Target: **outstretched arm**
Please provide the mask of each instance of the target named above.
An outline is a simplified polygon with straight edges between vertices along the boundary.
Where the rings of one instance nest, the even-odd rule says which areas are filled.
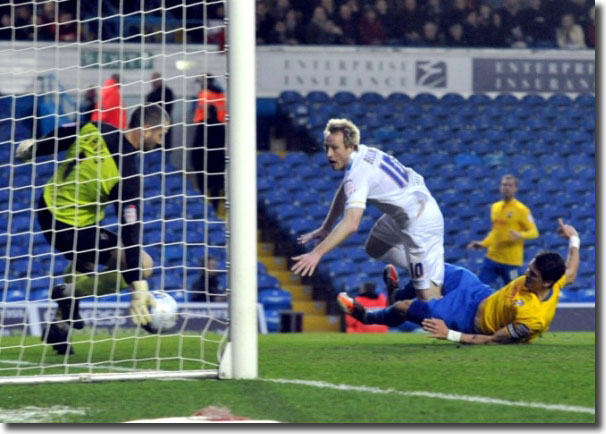
[[[69,148],[74,142],[78,133],[77,123],[70,123],[59,127],[39,140],[31,139],[21,141],[17,149],[16,154],[18,159],[24,162],[30,161],[34,155],[38,156],[43,155],[49,155],[63,151]]]
[[[317,229],[311,232],[301,235],[298,239],[299,244],[305,244],[312,240],[323,241],[329,234],[331,229],[343,212],[346,199],[343,188],[343,184],[341,184],[337,190],[333,198],[330,209],[322,225]]]
[[[363,208],[348,208],[345,212],[344,218],[339,223],[328,235],[325,239],[314,248],[311,252],[291,258],[296,262],[290,270],[294,273],[303,276],[307,275],[311,276],[320,260],[325,254],[333,249],[343,242],[347,237],[356,232],[359,226],[364,210]]]
[[[448,329],[443,320],[432,318],[423,320],[422,325],[425,331],[431,333],[430,337],[438,339],[447,340],[468,344],[499,344],[516,343],[529,336],[530,333],[528,328],[520,323],[520,325],[510,324],[491,335],[462,333]]]
[[[580,258],[579,254],[580,240],[577,231],[573,226],[565,224],[561,218],[558,221],[559,228],[558,226],[557,232],[564,238],[569,239],[569,246],[566,261],[566,283],[568,284],[573,283],[576,278],[578,270]]]

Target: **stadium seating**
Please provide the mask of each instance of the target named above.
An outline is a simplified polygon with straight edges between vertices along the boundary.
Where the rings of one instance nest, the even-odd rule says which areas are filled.
[[[479,272],[485,252],[465,250],[465,244],[473,239],[482,239],[490,228],[489,205],[499,199],[498,180],[503,174],[512,173],[522,179],[518,198],[530,207],[542,236],[527,245],[525,257],[527,262],[538,251],[548,248],[565,253],[566,242],[554,233],[557,218],[561,217],[578,227],[583,242],[581,255],[586,267],[575,284],[562,293],[562,301],[595,301],[595,99],[593,95],[583,95],[573,98],[563,95],[555,95],[546,99],[539,95],[527,95],[520,99],[512,95],[500,95],[494,98],[480,94],[464,97],[452,93],[439,98],[432,94],[406,95],[398,92],[385,97],[367,94],[358,98],[348,94],[327,97],[324,93],[312,95],[313,107],[308,104],[309,96],[293,97],[285,92],[279,101],[281,111],[288,114],[291,122],[298,117],[308,117],[323,104],[348,103],[350,118],[361,126],[363,143],[381,148],[423,175],[442,208],[446,227],[445,248],[447,259]],[[321,124],[313,129],[302,129],[312,143],[308,149],[310,170],[291,162],[302,157],[281,157],[271,153],[259,153],[259,164],[271,161],[271,170],[259,172],[258,183],[269,187],[258,191],[260,211],[275,215],[278,204],[292,204],[293,200],[285,194],[286,186],[300,183],[315,200],[272,221],[284,232],[294,235],[315,228],[324,218],[342,174],[329,171],[324,153],[315,151],[322,148]],[[361,226],[354,241],[347,242],[325,256],[317,270],[331,283],[335,291],[351,289],[361,281],[376,281],[381,288],[381,266],[361,266],[374,263],[364,253],[363,242],[373,224],[371,219]],[[364,214],[377,218],[381,213],[368,206]],[[288,172],[288,182],[278,174]]]

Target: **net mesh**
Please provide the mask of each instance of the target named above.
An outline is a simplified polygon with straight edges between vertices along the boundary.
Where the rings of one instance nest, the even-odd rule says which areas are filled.
[[[0,376],[172,370],[176,371],[217,369],[228,326],[227,249],[224,201],[225,139],[216,139],[225,128],[225,101],[226,73],[224,1],[157,0],[153,1],[100,0],[87,2],[61,1],[12,2],[0,7],[0,57],[8,61],[0,62],[0,359]],[[178,325],[168,333],[153,334],[136,327],[129,316],[130,289],[121,290],[117,279],[109,291],[99,291],[105,265],[94,262],[94,295],[78,296],[80,313],[87,325],[81,330],[70,328],[68,337],[75,354],[58,354],[41,339],[50,322],[59,324],[54,315],[57,304],[51,298],[53,287],[74,277],[65,254],[52,247],[43,234],[37,216],[38,202],[46,184],[67,158],[57,147],[51,156],[35,155],[33,162],[23,163],[16,158],[17,145],[28,138],[40,139],[54,133],[60,127],[75,123],[78,131],[91,120],[108,122],[125,131],[125,120],[139,106],[157,101],[171,114],[170,129],[163,146],[137,153],[141,182],[141,247],[154,261],[148,281],[151,290],[165,290],[179,303]],[[97,226],[120,236],[123,230],[111,199],[103,203],[99,192],[96,209],[105,208],[105,216]],[[111,103],[107,87],[118,89],[121,101]],[[214,91],[199,98],[201,89],[215,86]],[[97,258],[102,256],[98,240],[94,250]],[[207,117],[218,112],[218,120]]]

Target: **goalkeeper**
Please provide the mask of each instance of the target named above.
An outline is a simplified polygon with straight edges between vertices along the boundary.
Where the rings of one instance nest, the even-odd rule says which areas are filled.
[[[78,313],[78,297],[107,294],[131,287],[132,293],[130,311],[134,324],[146,325],[150,321],[149,306],[155,305],[155,300],[149,291],[146,279],[150,277],[153,265],[151,257],[141,249],[140,202],[142,189],[138,165],[143,150],[150,150],[161,144],[170,124],[170,117],[159,105],[140,106],[133,112],[127,130],[123,132],[106,123],[66,124],[39,140],[27,140],[19,143],[16,157],[22,161],[29,161],[37,156],[57,154],[62,151],[67,151],[65,158],[58,166],[53,176],[47,183],[40,198],[37,216],[47,242],[71,261],[65,273],[65,283],[54,287],[50,296],[58,305],[56,317],[43,332],[43,340],[52,346],[58,354],[74,353],[69,344],[70,327],[81,329],[84,325]],[[99,224],[104,217],[104,209],[110,202],[114,204],[120,223],[119,237]],[[97,272],[97,265],[105,266],[102,272]]]

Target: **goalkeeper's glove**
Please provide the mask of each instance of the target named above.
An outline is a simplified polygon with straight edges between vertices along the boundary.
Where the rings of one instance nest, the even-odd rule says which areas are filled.
[[[27,162],[31,161],[33,156],[34,146],[36,142],[34,139],[28,139],[19,143],[17,148],[16,155],[17,159],[23,162]]]
[[[152,320],[149,312],[148,305],[152,307],[156,307],[156,301],[152,294],[149,291],[148,282],[144,280],[132,282],[133,292],[131,298],[130,313],[132,317],[132,321],[137,325],[146,325]]]

